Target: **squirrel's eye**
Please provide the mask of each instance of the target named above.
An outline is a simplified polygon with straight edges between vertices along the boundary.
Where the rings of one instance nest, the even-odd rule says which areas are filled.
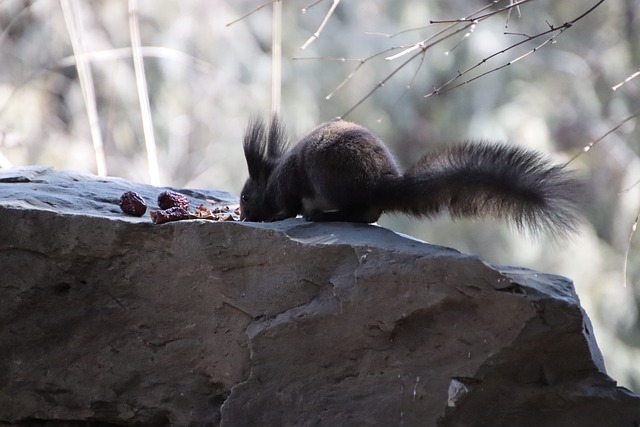
[[[241,194],[241,200],[245,202],[248,200],[248,196],[247,194],[243,194],[242,196]]]

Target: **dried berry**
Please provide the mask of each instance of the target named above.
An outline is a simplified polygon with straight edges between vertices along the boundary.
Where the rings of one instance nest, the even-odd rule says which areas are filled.
[[[129,191],[122,194],[119,201],[119,205],[122,211],[127,214],[137,216],[139,217],[145,214],[147,207],[146,203],[143,198],[133,191]]]
[[[151,211],[150,214],[152,221],[156,224],[160,224],[171,221],[176,221],[190,218],[190,215],[187,209],[179,206],[175,206],[168,209],[155,211]]]
[[[188,199],[185,195],[172,191],[163,191],[158,197],[158,205],[162,210],[166,210],[175,207],[181,207],[188,211],[189,205]]]

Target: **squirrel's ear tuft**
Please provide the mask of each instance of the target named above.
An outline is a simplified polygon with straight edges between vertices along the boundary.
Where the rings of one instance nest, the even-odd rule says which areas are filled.
[[[277,163],[279,158],[283,155],[287,147],[287,139],[284,125],[279,121],[278,117],[274,115],[268,129],[263,120],[256,116],[250,120],[245,133],[243,145],[245,156],[249,171],[250,178],[259,182],[267,180],[271,172]]]
[[[245,132],[243,144],[244,152],[249,172],[249,176],[255,180],[259,179],[262,175],[267,164],[266,153],[266,145],[267,145],[265,125],[261,118],[255,117],[250,120]]]
[[[268,159],[273,160],[280,158],[286,150],[288,143],[285,126],[279,119],[277,115],[274,114],[269,127],[268,136],[268,144],[267,155]]]

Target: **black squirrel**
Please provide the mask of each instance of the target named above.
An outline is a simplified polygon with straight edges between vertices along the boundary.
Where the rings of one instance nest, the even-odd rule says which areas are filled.
[[[268,127],[260,118],[250,121],[244,137],[244,151],[250,175],[241,192],[241,219],[249,221],[276,221],[300,215],[311,221],[346,221],[367,223],[376,222],[383,212],[399,212],[420,217],[429,217],[445,212],[454,217],[475,217],[486,216],[509,221],[520,230],[527,229],[534,233],[545,231],[561,237],[575,231],[579,222],[582,184],[566,166],[550,164],[540,153],[502,144],[466,143],[448,147],[427,155],[402,174],[392,155],[380,139],[369,130],[359,125],[338,119],[326,122],[311,131],[289,150],[283,125],[275,116]]]

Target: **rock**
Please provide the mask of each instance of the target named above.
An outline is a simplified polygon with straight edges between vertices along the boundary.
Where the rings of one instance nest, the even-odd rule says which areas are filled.
[[[148,212],[141,218],[124,215],[117,206],[120,194],[131,189],[145,198],[152,211],[161,189],[126,181],[34,167],[0,171],[0,425],[260,426],[599,426],[632,426],[640,424],[640,399],[608,378],[591,326],[568,279],[517,268],[491,266],[479,259],[407,238],[376,226],[341,223],[315,224],[296,219],[267,224],[192,220],[152,225]],[[190,205],[236,202],[227,193],[173,189],[189,197]]]

